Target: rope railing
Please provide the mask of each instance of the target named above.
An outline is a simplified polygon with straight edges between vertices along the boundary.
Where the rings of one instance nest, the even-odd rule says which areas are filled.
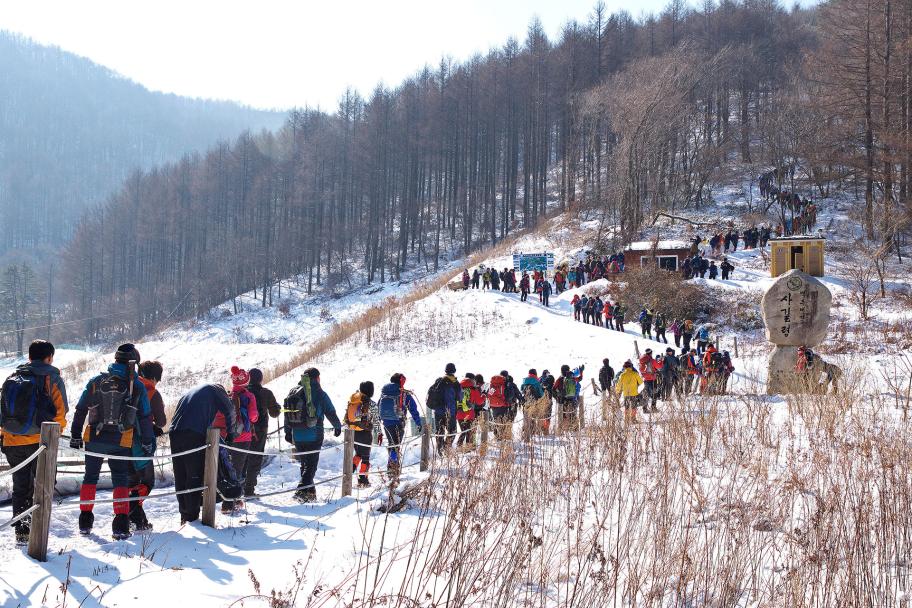
[[[63,509],[77,507],[84,505],[109,504],[123,502],[133,502],[151,500],[174,496],[178,496],[208,489],[208,485],[195,488],[169,492],[163,492],[142,496],[138,496],[119,498],[70,501],[58,501],[55,506]]]
[[[146,456],[126,456],[93,452],[84,449],[76,448],[69,448],[74,451],[89,456],[111,460],[132,461],[169,460],[205,450],[209,447],[208,443],[196,448],[177,453]]]
[[[38,449],[31,455],[18,465],[0,473],[0,477],[10,476],[29,465],[33,461],[38,458],[41,453],[45,451],[46,446],[42,445],[39,445]]]
[[[35,504],[6,522],[0,524],[0,530],[2,530],[13,525],[19,521],[29,516],[35,511],[42,506],[38,504]]]

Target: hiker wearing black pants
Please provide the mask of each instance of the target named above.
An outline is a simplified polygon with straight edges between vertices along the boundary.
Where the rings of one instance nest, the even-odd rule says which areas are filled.
[[[272,391],[262,386],[263,374],[261,370],[254,368],[249,370],[249,383],[246,389],[254,395],[259,414],[257,421],[254,425],[254,436],[249,449],[256,452],[265,452],[270,418],[278,418],[280,411],[280,407]],[[237,472],[244,477],[244,491],[245,497],[255,496],[255,491],[258,481],[258,476],[262,467],[264,456],[249,454],[246,463],[245,470]]]
[[[179,399],[169,433],[172,452],[176,454],[198,448],[205,445],[207,432],[214,422],[217,413],[221,412],[227,422],[229,444],[234,439],[233,430],[235,426],[235,409],[224,387],[216,384],[204,384],[192,389]],[[203,486],[203,478],[205,458],[205,450],[200,450],[191,454],[175,457],[173,463],[176,492]],[[202,499],[202,491],[179,495],[178,501],[182,524],[195,521],[199,518]]]
[[[64,383],[57,368],[52,365],[55,352],[54,346],[49,342],[42,340],[36,340],[30,344],[28,351],[29,363],[19,366],[16,371],[4,384],[4,394],[13,385],[25,386],[25,383],[34,380],[37,386],[43,386],[42,395],[48,396],[48,414],[53,414],[53,421],[59,423],[62,431],[65,427],[68,407]],[[14,421],[10,421],[2,430],[2,452],[6,457],[11,468],[23,463],[39,449],[40,437],[40,426],[37,414],[35,420],[16,426]],[[12,474],[12,508],[13,516],[18,515],[32,506],[35,479],[38,458],[36,458],[23,468]],[[27,516],[13,525],[17,542],[28,542],[31,517]]]

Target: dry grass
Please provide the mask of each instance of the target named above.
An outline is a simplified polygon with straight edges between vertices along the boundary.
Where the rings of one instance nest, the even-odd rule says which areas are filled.
[[[759,607],[906,606],[912,538],[912,473],[907,463],[912,443],[889,401],[850,390],[835,396],[792,396],[784,404],[753,393],[724,398],[691,398],[663,404],[663,415],[635,426],[623,424],[617,410],[577,434],[491,446],[487,460],[469,454],[436,461],[430,480],[405,516],[415,520],[415,533],[377,550],[380,538],[397,527],[396,517],[371,515],[363,518],[364,538],[360,561],[332,591],[307,603],[316,606],[339,602],[354,606],[654,606]],[[863,388],[871,379],[848,373],[849,386]]]

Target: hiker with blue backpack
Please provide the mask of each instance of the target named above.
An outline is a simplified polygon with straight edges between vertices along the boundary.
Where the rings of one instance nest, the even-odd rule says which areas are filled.
[[[412,393],[405,388],[406,378],[402,373],[396,373],[391,376],[389,383],[383,386],[378,403],[379,415],[387,439],[388,461],[387,469],[391,477],[397,477],[402,467],[402,452],[401,445],[405,435],[406,418],[409,414],[418,428],[422,428],[422,421],[415,398]]]
[[[51,343],[43,340],[35,340],[29,346],[28,352],[29,362],[19,366],[4,383],[0,395],[0,427],[2,431],[2,451],[12,469],[34,455],[39,448],[41,423],[46,422],[56,422],[65,429],[68,406],[65,386],[59,371],[53,364],[55,349]],[[12,474],[12,511],[14,518],[32,506],[37,459]],[[28,541],[31,519],[29,515],[13,524],[17,543],[24,543]]]
[[[698,330],[696,335],[697,341],[697,353],[701,355],[705,353],[708,344],[710,339],[709,329],[706,325],[702,325]]]
[[[339,437],[342,431],[341,423],[331,400],[327,393],[321,387],[319,370],[312,367],[304,371],[297,387],[293,388],[284,402],[284,435],[286,442],[293,443],[301,466],[300,481],[293,498],[303,503],[315,502],[317,496],[314,481],[324,440],[324,419],[328,419],[332,426],[335,437]]]
[[[445,375],[437,379],[429,389],[427,397],[427,406],[434,412],[435,434],[437,438],[437,450],[440,455],[447,449],[452,448],[457,432],[456,407],[461,391],[460,383],[455,375],[457,369],[453,363],[448,363],[445,368]]]

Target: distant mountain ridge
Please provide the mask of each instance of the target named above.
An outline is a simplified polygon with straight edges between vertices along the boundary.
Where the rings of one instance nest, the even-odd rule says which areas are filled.
[[[19,35],[0,30],[0,257],[14,249],[55,248],[70,236],[81,213],[123,186],[124,179],[137,169],[147,169],[189,153],[206,150],[219,140],[233,138],[243,131],[277,130],[285,120],[284,112],[253,109],[229,102],[192,99],[151,91],[103,66],[58,48],[41,45]]]

